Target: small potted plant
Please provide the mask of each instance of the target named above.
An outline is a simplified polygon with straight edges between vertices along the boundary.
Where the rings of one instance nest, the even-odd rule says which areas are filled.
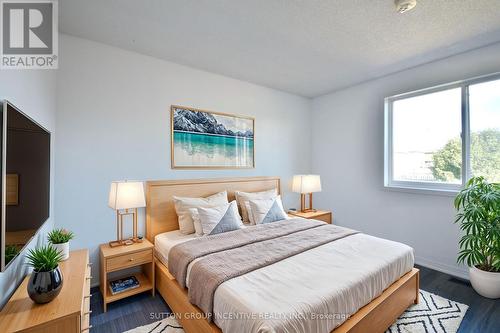
[[[469,267],[470,282],[475,290],[482,296],[495,299],[500,297],[500,183],[489,183],[482,177],[474,177],[469,180],[465,188],[456,197],[454,204],[458,212],[455,223],[459,223],[461,230],[465,233],[459,242],[460,250],[457,262],[466,263]]]
[[[61,256],[60,252],[50,245],[49,245],[38,248],[29,250],[27,257],[27,264],[33,267],[33,271],[29,279],[27,288],[29,296],[34,302],[42,304],[52,301],[59,293],[63,284],[63,277],[59,267],[59,263],[61,260]]]
[[[5,250],[5,265],[6,265],[11,261],[18,255],[19,251],[18,247],[14,245],[6,245]]]
[[[74,238],[74,233],[61,228],[55,229],[48,233],[48,240],[53,246],[57,250],[61,253],[63,261],[69,259],[69,241]]]

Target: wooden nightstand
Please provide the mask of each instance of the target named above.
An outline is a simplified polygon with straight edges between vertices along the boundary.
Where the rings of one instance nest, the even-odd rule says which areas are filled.
[[[153,250],[153,244],[146,240],[142,242],[127,246],[120,246],[112,248],[107,244],[100,245],[100,259],[101,263],[100,278],[100,289],[103,296],[104,312],[107,312],[107,304],[136,294],[151,290],[152,295],[155,295],[154,259]],[[123,277],[134,275],[140,283],[139,287],[113,295],[110,290],[108,282],[108,273],[114,272],[137,266],[142,266],[142,272],[126,274]]]
[[[294,216],[303,218],[308,219],[314,219],[323,221],[327,223],[332,224],[332,212],[328,211],[325,211],[317,210],[313,212],[300,212],[300,211],[292,213],[288,212],[288,216],[294,217]]]

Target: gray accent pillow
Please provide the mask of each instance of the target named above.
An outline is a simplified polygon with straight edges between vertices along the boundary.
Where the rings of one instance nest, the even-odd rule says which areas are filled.
[[[197,208],[199,219],[202,229],[203,235],[212,235],[216,234],[240,229],[243,226],[240,214],[239,216],[236,200],[231,202],[231,203],[210,208]]]
[[[277,197],[278,193],[277,189],[272,189],[267,191],[255,192],[249,192],[235,191],[235,197],[242,214],[243,219],[243,223],[248,223],[252,222],[249,216],[250,212],[247,211],[246,202],[253,200],[259,200],[275,198]],[[254,224],[256,223],[251,223]]]
[[[250,214],[253,214],[253,219],[256,224],[270,223],[287,219],[288,215],[284,211],[280,196],[273,199],[257,200],[252,200],[249,202],[251,210]]]
[[[203,207],[203,208],[219,206],[219,205],[228,204],[227,196],[227,192],[223,191],[210,196],[205,198],[201,198],[183,197],[173,196],[176,213],[178,216],[179,228],[182,234],[191,234],[196,231],[193,219],[189,210],[192,208],[198,208]]]

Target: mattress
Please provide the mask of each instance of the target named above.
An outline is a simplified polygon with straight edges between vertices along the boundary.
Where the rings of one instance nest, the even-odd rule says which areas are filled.
[[[181,233],[180,230],[173,231],[162,233],[155,236],[154,246],[156,255],[159,260],[168,268],[168,255],[172,247],[183,242],[196,238],[196,234],[192,234],[186,235]]]
[[[225,332],[315,332],[328,333],[347,319],[352,314],[378,296],[389,286],[412,268],[414,264],[413,250],[407,245],[363,234],[356,234],[321,246],[225,282],[216,289],[214,297],[214,322]],[[160,260],[166,264],[163,258],[168,258],[168,251],[175,245],[193,238],[175,232],[169,232],[155,237],[155,248]]]

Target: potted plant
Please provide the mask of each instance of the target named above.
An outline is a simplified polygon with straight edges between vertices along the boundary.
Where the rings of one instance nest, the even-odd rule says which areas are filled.
[[[6,245],[5,250],[5,265],[6,265],[16,257],[19,252],[19,250],[17,246],[13,245]]]
[[[53,246],[55,248],[61,253],[63,261],[69,259],[69,241],[74,238],[74,233],[61,228],[55,229],[48,233],[48,240]]]
[[[27,264],[33,267],[33,271],[29,279],[27,288],[29,296],[35,303],[47,303],[53,300],[59,293],[63,284],[63,277],[59,267],[59,263],[61,260],[61,253],[51,245],[48,245],[43,247],[30,250],[27,255]]]
[[[458,212],[455,223],[459,223],[461,230],[465,233],[459,242],[460,250],[457,262],[465,263],[469,266],[470,280],[473,287],[480,295],[490,298],[500,298],[500,183],[489,183],[482,177],[473,177],[468,182],[465,188],[456,196],[454,204]]]

